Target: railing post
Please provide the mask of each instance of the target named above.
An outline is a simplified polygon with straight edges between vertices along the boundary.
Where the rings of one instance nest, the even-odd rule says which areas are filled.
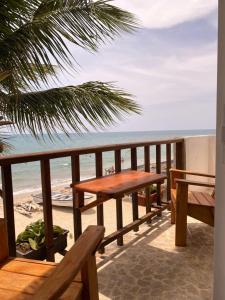
[[[102,154],[102,152],[98,152],[95,154],[96,168],[96,178],[102,177],[103,173]],[[104,225],[104,209],[103,204],[99,204],[101,205],[97,205],[97,225],[105,226]],[[105,252],[103,247],[102,246],[99,250],[99,253],[103,254]],[[97,199],[98,201],[98,197],[97,195]]]
[[[160,174],[161,172],[161,145],[159,144],[160,145],[156,145],[156,173]],[[158,183],[157,186],[157,205],[161,206],[161,183]]]
[[[175,152],[176,158],[175,156],[176,160],[175,158],[176,164],[176,168],[179,169],[185,169],[185,145],[184,141],[180,142],[179,142],[175,144]]]
[[[138,220],[139,216],[138,209],[138,194],[139,193],[136,192],[132,193],[132,203],[133,217],[133,221]],[[137,148],[131,148],[131,169],[133,170],[137,170]],[[139,231],[139,227],[137,226],[134,230],[135,232]]]
[[[5,165],[1,167],[2,181],[2,185],[4,212],[4,218],[6,222],[7,231],[8,239],[9,255],[15,258],[16,254],[15,231],[14,211],[13,200],[13,191],[12,176],[11,165]]]
[[[150,172],[150,148],[149,146],[145,146],[144,149],[144,162],[145,172]],[[145,193],[146,209],[146,213],[149,213],[151,210],[150,193],[150,186],[145,189]],[[151,223],[151,219],[150,218],[147,222],[147,223]]]
[[[122,203],[122,197],[120,197],[116,199],[116,210],[117,226],[117,230],[123,228],[123,220]],[[115,172],[117,173],[121,172],[121,150],[116,150],[115,153]],[[123,236],[122,236],[117,239],[117,245],[122,246],[123,244]]]
[[[84,204],[84,193],[78,192],[73,188],[72,190],[73,200],[73,207],[74,235],[74,240],[76,241],[81,234],[82,232],[82,224],[80,206],[81,208]],[[71,165],[72,179],[72,183],[79,182],[80,180],[80,159],[79,155],[72,155],[71,158]]]
[[[47,257],[47,261],[54,261],[54,253],[53,232],[53,226],[52,209],[51,188],[50,164],[50,163],[49,159],[44,159],[46,160],[41,160],[41,175],[42,189],[43,205],[43,209],[45,228],[46,253]]]
[[[171,168],[171,144],[166,144],[166,162],[167,178],[167,202],[171,200],[171,188],[170,171],[169,171]]]

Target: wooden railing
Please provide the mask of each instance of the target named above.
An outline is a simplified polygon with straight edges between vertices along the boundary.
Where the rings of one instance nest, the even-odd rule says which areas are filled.
[[[121,150],[126,149],[131,149],[131,169],[136,170],[138,166],[137,155],[137,148],[144,147],[144,171],[149,172],[152,161],[150,157],[150,147],[156,147],[156,172],[161,174],[161,149],[162,145],[166,145],[166,158],[167,186],[167,201],[170,201],[170,185],[169,170],[171,167],[171,147],[173,143],[175,147],[175,155],[174,159],[176,164],[175,166],[180,169],[184,168],[184,139],[167,139],[169,140],[151,141],[147,141],[135,143],[118,144],[94,147],[69,149],[54,151],[42,152],[25,154],[11,155],[7,155],[0,158],[0,162],[2,178],[2,186],[3,196],[4,214],[7,225],[8,239],[10,255],[16,256],[15,231],[14,208],[12,171],[12,165],[37,161],[40,161],[41,173],[41,180],[43,200],[43,212],[45,225],[45,231],[47,254],[47,260],[54,261],[53,232],[52,202],[51,195],[51,183],[50,160],[55,158],[70,157],[71,161],[72,175],[71,182],[78,182],[81,180],[80,171],[80,156],[86,154],[95,154],[95,169],[96,177],[103,177],[103,152],[114,151],[115,165],[115,173],[122,171],[121,160]],[[138,196],[136,192],[132,194],[133,220],[139,219],[138,212]],[[161,206],[161,187],[158,183],[157,188],[158,199],[156,205]],[[97,206],[98,218],[103,218],[103,204]],[[75,206],[73,210],[74,220],[74,224],[77,220]],[[146,212],[150,211],[151,207],[147,204]],[[98,223],[104,223],[103,220],[98,220]],[[149,193],[149,189],[146,189],[146,193]]]

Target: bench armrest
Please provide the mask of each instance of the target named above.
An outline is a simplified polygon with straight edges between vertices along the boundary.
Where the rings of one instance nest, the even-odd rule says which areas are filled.
[[[37,294],[33,296],[33,300],[41,300],[58,299],[63,293],[74,279],[75,277],[85,264],[88,260],[96,252],[97,248],[104,236],[104,232],[105,230],[103,226],[88,226],[88,227],[75,243],[70,250],[56,267],[52,274],[48,277],[40,288]]]
[[[182,183],[180,184],[191,185],[206,187],[215,188],[215,184],[211,183],[207,183],[195,181],[183,179],[175,179],[175,183],[177,184]]]
[[[170,172],[173,173],[178,173],[182,174],[186,175],[185,174],[189,175],[200,176],[212,178],[215,178],[215,175],[202,173],[191,171],[184,170],[174,169],[170,169]]]

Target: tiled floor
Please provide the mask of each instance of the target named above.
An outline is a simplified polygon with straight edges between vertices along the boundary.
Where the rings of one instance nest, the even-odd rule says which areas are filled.
[[[190,299],[203,300],[212,299],[213,265],[213,228],[189,218],[188,221],[188,246],[184,248],[178,248],[174,246],[174,232],[175,226],[170,224],[169,212],[165,212],[161,219],[155,219],[150,226],[145,224],[141,226],[139,233],[131,232],[125,236],[125,246],[119,247],[114,243],[106,247],[106,253],[102,256],[97,255],[100,299],[130,300],[135,299],[139,300],[150,299],[171,299],[175,300]]]

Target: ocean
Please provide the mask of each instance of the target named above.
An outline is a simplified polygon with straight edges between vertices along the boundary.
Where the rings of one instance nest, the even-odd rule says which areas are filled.
[[[18,134],[9,136],[9,141],[13,147],[9,154],[23,153],[27,153],[52,150],[69,148],[97,146],[110,144],[136,142],[149,140],[158,140],[166,138],[172,138],[186,136],[215,134],[215,130],[191,130],[181,131],[155,131],[133,132],[116,132],[86,133],[81,135],[71,134],[69,137],[64,134],[60,134],[52,141],[46,136],[44,136],[44,141],[38,141],[30,135],[24,135]],[[13,187],[15,195],[26,193],[33,193],[39,191],[41,186],[40,169],[40,162],[33,162],[31,163],[20,164],[12,166],[13,178]],[[52,187],[61,185],[65,186],[71,183],[71,171],[70,158],[64,158],[51,160],[51,169]],[[81,155],[81,175],[82,179],[93,177],[95,173],[95,161],[93,153],[92,155]],[[107,152],[103,154],[103,164],[104,168],[109,168],[114,165],[114,157],[113,152]],[[122,151],[122,168],[125,169],[130,167],[130,150],[128,149]],[[143,149],[139,148],[138,151],[138,165],[143,165],[144,161],[143,153]],[[155,162],[155,147],[151,147],[151,162]],[[165,148],[162,146],[162,161],[165,160]]]

